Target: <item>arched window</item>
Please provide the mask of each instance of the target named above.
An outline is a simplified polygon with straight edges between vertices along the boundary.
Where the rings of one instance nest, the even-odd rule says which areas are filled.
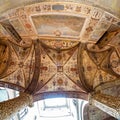
[[[4,88],[0,87],[0,102],[5,101],[9,99],[9,95],[7,90]]]

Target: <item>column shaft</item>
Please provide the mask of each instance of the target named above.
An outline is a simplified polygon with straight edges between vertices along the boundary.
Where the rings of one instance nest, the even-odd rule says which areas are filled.
[[[7,101],[1,102],[0,105],[0,119],[3,120],[8,120],[16,114],[14,113],[16,113],[22,109],[28,106],[32,105],[33,101],[33,99],[31,95],[24,93],[20,93],[20,96],[13,99],[11,99]]]

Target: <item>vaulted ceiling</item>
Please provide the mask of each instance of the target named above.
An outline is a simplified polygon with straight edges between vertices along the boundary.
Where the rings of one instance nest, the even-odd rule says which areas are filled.
[[[106,3],[104,0],[97,0],[96,2],[91,0],[87,1],[80,0],[72,1],[67,1],[63,2],[59,1],[31,1],[25,0],[17,1],[13,0],[9,1],[8,0],[4,1],[1,0],[0,3],[2,7],[0,9],[1,12],[0,21],[0,85],[5,87],[9,87],[18,90],[27,92],[34,95],[35,101],[41,99],[53,96],[63,96],[87,99],[88,93],[93,91],[96,89],[105,91],[109,87],[113,87],[113,85],[117,89],[120,84],[120,20],[119,15],[120,9],[120,5],[118,0],[114,0],[114,5],[112,0]]]

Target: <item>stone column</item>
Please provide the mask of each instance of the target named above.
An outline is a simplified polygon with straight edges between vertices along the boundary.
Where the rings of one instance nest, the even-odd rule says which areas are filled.
[[[113,96],[100,93],[93,93],[90,98],[90,101],[92,105],[94,105],[105,112],[114,117],[118,119],[119,120],[120,120],[120,97],[115,97]]]
[[[8,120],[16,114],[14,113],[16,113],[20,110],[21,110],[26,107],[28,106],[32,106],[33,102],[33,97],[31,95],[24,93],[20,93],[20,96],[13,99],[11,99],[7,101],[1,102],[0,105],[0,119],[3,120]]]

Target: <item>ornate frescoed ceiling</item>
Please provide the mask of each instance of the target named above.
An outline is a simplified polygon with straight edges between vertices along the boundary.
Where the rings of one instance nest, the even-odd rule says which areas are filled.
[[[97,108],[93,106],[91,106],[88,104],[86,104],[84,108],[84,118],[83,116],[84,120],[102,120],[100,119],[105,120],[118,120],[113,117],[104,112]]]
[[[119,9],[118,9],[111,5],[112,0],[108,3],[109,5],[105,3],[102,10],[101,6],[95,6],[99,3],[103,4],[101,0],[96,2],[89,0],[89,4],[86,3],[79,0],[75,2],[71,1],[72,2],[54,2],[34,2],[31,0],[28,4],[27,0],[22,1],[17,1],[15,5],[10,3],[6,0],[4,6],[0,9],[1,13],[0,20],[0,86],[9,87],[18,90],[27,92],[34,95],[34,101],[54,96],[64,96],[68,97],[81,98],[87,100],[88,98],[88,93],[97,90],[105,91],[105,89],[112,89],[113,86],[120,86],[120,19],[118,13]],[[108,12],[107,6],[111,6],[111,10]],[[118,1],[115,0],[114,4],[116,5]],[[2,5],[2,1],[0,1],[1,6]],[[18,4],[22,6],[17,7]],[[94,4],[90,4],[92,2]],[[111,14],[114,13],[115,15]]]
[[[119,6],[120,8],[119,0],[111,0],[107,1],[103,0],[19,0],[21,1],[15,0],[10,0],[12,1],[6,0],[1,0],[0,3],[1,8],[0,9],[0,13],[2,13],[13,8],[17,8],[16,7],[28,5],[41,2],[70,2],[75,3],[73,2],[77,3],[81,3],[91,5],[96,6],[100,8],[104,9],[110,12],[111,13],[113,13],[117,15],[120,15],[119,13],[120,11]]]

